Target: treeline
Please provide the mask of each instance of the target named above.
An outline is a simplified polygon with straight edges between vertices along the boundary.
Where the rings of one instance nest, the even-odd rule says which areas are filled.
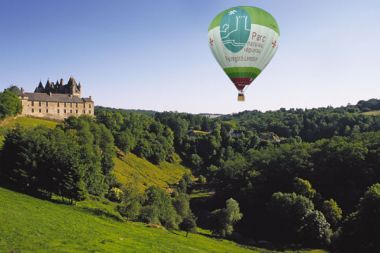
[[[334,108],[330,107],[326,108],[312,109],[293,109],[287,110],[283,109],[276,111],[263,112],[255,111],[250,111],[239,113],[231,116],[227,116],[223,119],[237,121],[238,125],[244,129],[259,132],[272,132],[281,137],[290,138],[300,137],[302,140],[310,142],[325,138],[330,138],[334,136],[349,136],[356,133],[380,130],[380,118],[365,115],[360,113],[359,107],[353,106],[346,106],[348,107]],[[358,103],[362,105],[367,103]]]
[[[10,88],[6,89],[2,92],[0,94],[0,119],[4,119],[5,117],[14,116],[22,112],[22,107],[20,99],[18,98],[19,90],[16,86],[11,86]]]
[[[107,193],[109,188],[115,181],[111,173],[113,166],[113,138],[109,130],[103,125],[97,123],[90,117],[68,118],[62,125],[58,125],[54,130],[45,127],[29,128],[18,127],[6,133],[3,147],[0,153],[0,160],[1,168],[0,173],[1,183],[29,194],[43,195],[50,198],[53,194],[64,197],[72,201],[84,199],[87,194],[102,196]]]
[[[359,101],[356,106],[361,112],[365,112],[377,110],[380,110],[380,99],[371,99],[366,101],[364,100]]]

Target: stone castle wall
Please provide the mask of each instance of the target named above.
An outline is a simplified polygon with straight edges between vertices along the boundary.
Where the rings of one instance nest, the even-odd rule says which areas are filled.
[[[87,115],[94,116],[94,102],[72,103],[54,102],[32,101],[27,100],[29,99],[21,98],[22,106],[22,115],[60,120],[64,120],[70,116],[75,116],[77,117],[83,115]]]

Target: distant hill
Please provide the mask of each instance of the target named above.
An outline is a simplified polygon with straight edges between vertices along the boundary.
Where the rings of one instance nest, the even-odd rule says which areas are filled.
[[[132,112],[137,113],[144,114],[152,116],[158,111],[148,110],[134,109],[130,109],[114,108],[99,106],[95,106],[95,112],[100,109],[105,110],[109,110],[123,112]]]

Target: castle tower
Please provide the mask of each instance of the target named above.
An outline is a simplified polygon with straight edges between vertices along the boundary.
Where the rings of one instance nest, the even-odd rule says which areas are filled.
[[[80,97],[81,95],[80,87],[79,89],[76,80],[72,77],[71,76],[68,82],[69,91],[71,95]]]

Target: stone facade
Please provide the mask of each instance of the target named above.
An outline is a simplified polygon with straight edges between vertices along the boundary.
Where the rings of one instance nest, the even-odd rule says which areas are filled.
[[[81,98],[81,86],[76,83],[75,79],[71,77],[66,85],[63,84],[63,79],[55,84],[48,81],[44,88],[40,82],[34,93],[22,92],[19,97],[20,97],[22,104],[22,115],[29,116],[59,120],[63,120],[71,116],[89,115],[94,116],[94,102],[91,97],[85,98]]]

